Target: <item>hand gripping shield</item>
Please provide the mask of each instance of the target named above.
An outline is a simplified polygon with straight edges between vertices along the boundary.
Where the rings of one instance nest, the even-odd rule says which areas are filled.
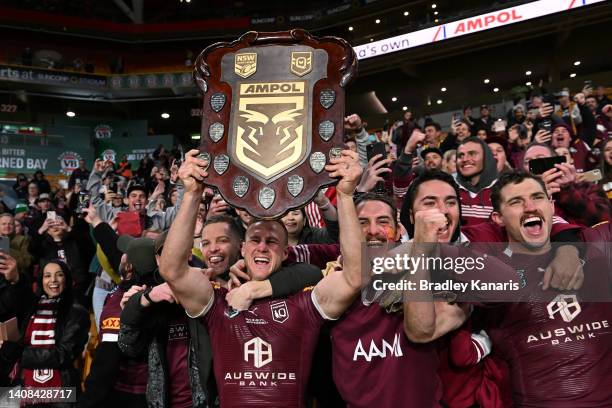
[[[248,32],[232,43],[220,43],[209,46],[197,58],[194,71],[195,80],[203,94],[203,113],[200,150],[211,158],[206,184],[216,187],[229,204],[248,211],[257,218],[270,219],[280,217],[289,210],[297,208],[309,202],[321,187],[335,183],[324,171],[324,166],[342,148],[345,87],[356,74],[357,59],[353,50],[344,40],[333,37],[314,38],[304,30],[295,29],[287,32],[264,33]]]

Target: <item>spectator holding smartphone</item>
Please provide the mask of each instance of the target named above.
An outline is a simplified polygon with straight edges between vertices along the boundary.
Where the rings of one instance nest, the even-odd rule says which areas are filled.
[[[30,253],[36,257],[40,264],[44,264],[48,262],[52,259],[59,259],[71,267],[71,274],[74,279],[70,284],[74,287],[74,300],[85,307],[89,305],[85,294],[90,284],[92,276],[87,270],[88,260],[83,258],[78,243],[73,234],[72,229],[59,215],[54,218],[47,218],[37,232],[32,237],[29,247]]]

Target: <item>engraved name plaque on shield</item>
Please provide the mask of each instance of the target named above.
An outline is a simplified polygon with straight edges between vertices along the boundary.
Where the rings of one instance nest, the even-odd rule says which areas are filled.
[[[323,169],[329,162],[328,157],[336,157],[341,148],[346,86],[355,75],[357,60],[353,50],[344,40],[332,37],[315,38],[305,31],[296,29],[286,32],[266,33],[248,32],[232,43],[219,43],[206,48],[200,55],[195,63],[194,77],[203,94],[202,143],[199,150],[207,153],[214,163],[205,184],[216,187],[229,204],[248,211],[256,217],[268,219],[280,217],[289,210],[302,206],[310,201],[320,188],[336,182]]]

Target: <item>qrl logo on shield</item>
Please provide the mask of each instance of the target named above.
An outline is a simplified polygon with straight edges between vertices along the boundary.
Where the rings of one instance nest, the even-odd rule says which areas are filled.
[[[554,319],[556,313],[559,313],[562,318],[564,322],[571,322],[581,311],[581,307],[577,299],[576,295],[568,295],[560,294],[553,299],[547,306],[548,313],[550,319]]]
[[[291,72],[298,76],[303,76],[312,71],[312,51],[307,51],[305,52],[291,52],[291,63],[290,68]]]
[[[248,357],[253,356],[253,363],[256,368],[259,368],[264,366],[272,361],[272,349],[271,344],[266,342],[260,338],[256,337],[245,343],[244,348],[244,361],[249,362],[250,358]]]
[[[288,320],[289,316],[288,308],[285,302],[283,300],[282,302],[271,304],[270,306],[273,320],[279,323],[283,323]]]

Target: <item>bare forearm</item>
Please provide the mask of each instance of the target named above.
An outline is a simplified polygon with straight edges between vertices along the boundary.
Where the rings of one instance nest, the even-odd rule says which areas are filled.
[[[272,287],[269,280],[265,280],[263,281],[250,281],[244,284],[249,288],[249,298],[252,300],[260,299],[272,296],[273,292]]]
[[[350,286],[354,288],[359,288],[361,284],[361,265],[362,235],[352,195],[347,195],[338,191],[337,198],[339,223],[340,227],[340,249],[342,254],[344,275]]]
[[[420,302],[412,301],[404,301],[404,329],[407,336],[412,342],[427,342],[434,336],[436,324],[436,318],[434,305],[433,301],[424,301]]]
[[[176,275],[182,271],[187,271],[187,263],[193,244],[193,232],[195,227],[198,209],[200,201],[200,196],[192,193],[185,193],[182,204],[168,233],[161,259],[160,272],[166,281],[170,281],[177,278]]]

